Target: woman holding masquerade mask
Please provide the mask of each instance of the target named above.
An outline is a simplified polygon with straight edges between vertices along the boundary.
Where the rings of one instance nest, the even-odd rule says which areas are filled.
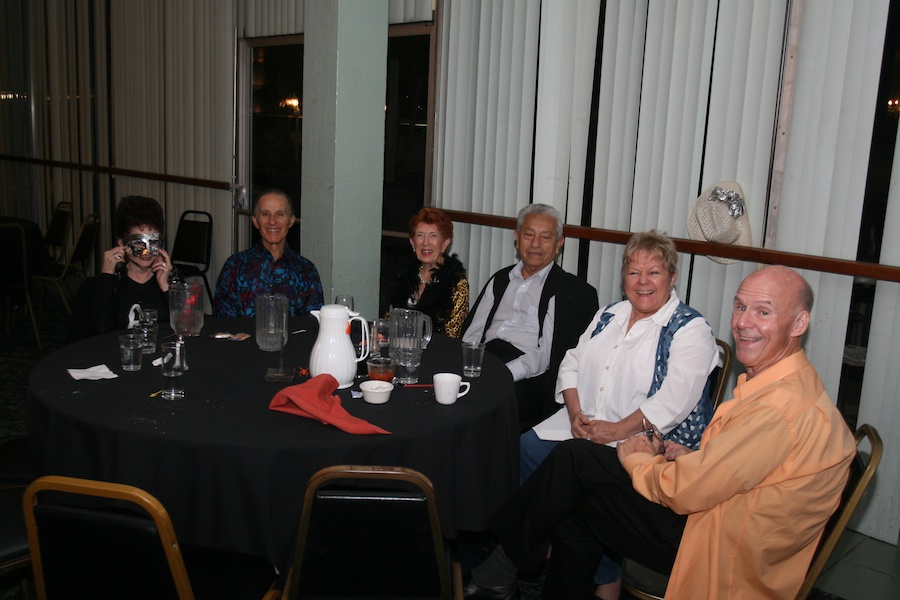
[[[128,196],[120,201],[114,216],[114,230],[118,238],[116,246],[104,252],[100,274],[85,281],[79,289],[74,305],[69,332],[69,342],[110,331],[129,328],[139,316],[139,309],[156,309],[160,315],[168,315],[168,277],[172,267],[170,257],[162,247],[161,237],[164,226],[164,213],[158,202],[150,197]]]

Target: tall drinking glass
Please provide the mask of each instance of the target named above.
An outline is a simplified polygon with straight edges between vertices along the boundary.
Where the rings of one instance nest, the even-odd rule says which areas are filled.
[[[186,366],[183,342],[165,342],[161,344],[161,361],[162,373],[166,380],[165,388],[162,393],[162,397],[166,399],[176,399],[184,397],[184,390],[181,383],[181,377],[186,369]]]
[[[169,293],[169,301],[170,323],[180,344],[184,345],[184,336],[198,336],[204,324],[204,289],[201,283],[193,282],[179,282],[170,284]]]

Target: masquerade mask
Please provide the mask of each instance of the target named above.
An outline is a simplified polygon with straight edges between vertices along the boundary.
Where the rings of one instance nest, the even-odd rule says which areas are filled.
[[[131,252],[134,257],[141,257],[149,255],[158,255],[161,246],[160,233],[146,233],[144,234],[135,234],[130,236],[125,240],[125,244]]]

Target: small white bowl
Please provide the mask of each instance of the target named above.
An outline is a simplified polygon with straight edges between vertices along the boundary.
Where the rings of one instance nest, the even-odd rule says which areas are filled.
[[[382,404],[387,402],[394,387],[393,383],[376,380],[371,380],[360,383],[360,387],[365,401],[372,404]]]

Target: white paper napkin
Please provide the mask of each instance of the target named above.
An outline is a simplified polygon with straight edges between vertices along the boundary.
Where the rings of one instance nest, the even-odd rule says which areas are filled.
[[[69,374],[76,380],[80,380],[84,379],[89,380],[96,380],[117,378],[119,376],[113,372],[104,364],[84,369],[68,369]]]

